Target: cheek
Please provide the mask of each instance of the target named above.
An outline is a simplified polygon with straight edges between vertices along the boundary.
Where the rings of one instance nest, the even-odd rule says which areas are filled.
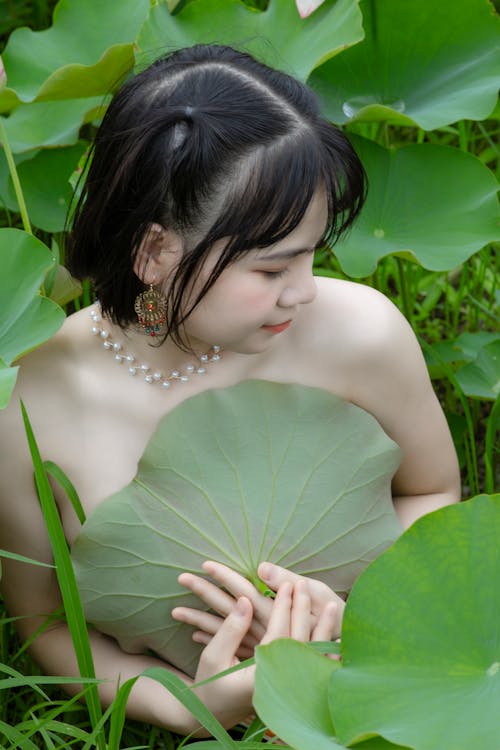
[[[267,311],[276,304],[276,295],[270,284],[266,284],[256,275],[248,274],[237,279],[233,278],[220,279],[221,284],[216,284],[203,300],[202,305],[208,315],[224,315],[226,322],[228,314],[233,319],[241,320],[251,318],[258,318],[261,313]]]

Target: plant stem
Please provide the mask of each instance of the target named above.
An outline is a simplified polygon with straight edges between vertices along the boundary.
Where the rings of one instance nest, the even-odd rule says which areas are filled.
[[[485,492],[492,495],[495,491],[494,482],[495,484],[495,459],[494,455],[495,447],[494,440],[500,418],[500,393],[496,399],[490,413],[487,423],[485,443],[485,455],[484,459],[485,465]]]
[[[4,118],[0,116],[0,140],[3,145],[10,173],[14,188],[17,201],[19,205],[21,217],[24,229],[27,233],[32,234],[31,226],[16,166],[7,136],[4,123]]]
[[[413,314],[407,278],[403,259],[399,257],[396,258],[399,278],[399,283],[404,313],[409,322],[412,323]]]

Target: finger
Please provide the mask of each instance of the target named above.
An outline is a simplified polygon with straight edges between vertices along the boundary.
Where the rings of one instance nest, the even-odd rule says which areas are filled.
[[[292,595],[292,605],[290,617],[290,636],[297,640],[305,642],[310,640],[312,624],[311,609],[311,602],[306,581],[300,579],[294,584]]]
[[[235,603],[233,597],[226,593],[218,586],[205,579],[190,573],[182,573],[178,578],[178,582],[199,598],[211,609],[217,612],[225,618],[232,610]]]
[[[340,632],[340,627],[339,608],[336,602],[328,602],[325,606],[318,619],[311,636],[311,641],[328,641],[333,640],[335,636]]]
[[[211,641],[215,633],[210,633],[206,631],[201,630],[197,630],[192,634],[192,638],[195,642],[206,645]],[[255,647],[260,644],[254,637],[247,633],[242,640],[241,647],[253,653]]]
[[[253,613],[251,602],[246,597],[241,597],[231,612],[224,621],[218,631],[212,638],[201,654],[197,675],[198,682],[234,665],[236,653],[251,624]]]
[[[245,644],[245,641],[243,641],[236,651],[236,657],[240,660],[244,660],[253,657],[255,652],[255,647]],[[208,645],[212,641],[213,636],[201,631],[195,631],[192,636],[192,640],[197,643],[204,645]]]
[[[290,636],[290,622],[292,602],[292,587],[288,582],[284,582],[280,587],[275,598],[268,627],[265,634],[262,639],[261,643],[265,644],[277,638]]]
[[[171,615],[174,620],[191,625],[213,636],[220,628],[224,620],[222,618],[204,611],[191,608],[181,607],[177,607],[172,610]]]
[[[254,614],[254,618],[262,624],[267,624],[273,608],[273,604],[272,600],[260,593],[251,582],[241,575],[227,566],[213,561],[205,561],[202,566],[205,571],[215,580],[236,598],[243,596],[249,599],[252,603]],[[263,628],[261,635],[265,632]]]

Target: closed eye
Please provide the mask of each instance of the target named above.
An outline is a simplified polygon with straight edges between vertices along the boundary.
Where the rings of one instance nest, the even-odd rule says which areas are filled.
[[[264,270],[260,272],[264,274],[264,275],[270,278],[275,278],[275,279],[283,277],[286,274],[287,270],[286,268],[278,271],[270,271]]]

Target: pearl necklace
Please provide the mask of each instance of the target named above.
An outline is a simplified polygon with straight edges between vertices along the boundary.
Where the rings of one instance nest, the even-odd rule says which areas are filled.
[[[133,376],[142,375],[145,382],[149,384],[161,384],[162,388],[169,389],[174,382],[186,383],[192,375],[203,375],[206,371],[206,365],[212,362],[218,362],[221,358],[221,346],[212,346],[209,352],[198,356],[198,365],[188,363],[181,371],[174,369],[167,374],[158,370],[154,370],[146,363],[139,363],[136,356],[131,352],[124,350],[122,343],[114,340],[108,330],[99,324],[102,322],[102,316],[96,308],[92,308],[90,314],[93,324],[91,329],[92,333],[102,341],[103,348],[114,354],[114,358],[117,364],[121,364],[125,362],[128,366],[128,372]]]

